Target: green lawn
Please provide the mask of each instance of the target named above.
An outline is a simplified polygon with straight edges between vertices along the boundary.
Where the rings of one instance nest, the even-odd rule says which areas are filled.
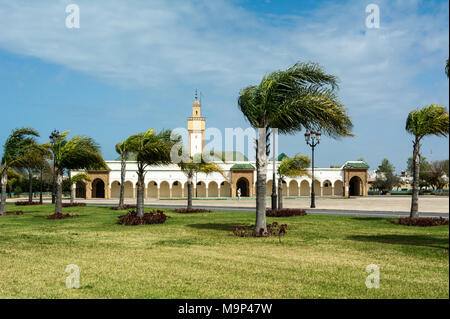
[[[79,213],[78,219],[48,220],[44,217],[52,212],[52,206],[18,207],[8,205],[9,210],[25,210],[25,215],[0,217],[0,297],[5,298],[449,298],[449,261],[448,250],[449,226],[424,228],[392,225],[388,219],[375,218],[309,215],[302,217],[267,219],[288,224],[288,232],[281,242],[276,238],[242,238],[233,236],[232,231],[235,225],[251,225],[254,221],[254,213],[219,212],[185,215],[170,213],[171,218],[164,225],[122,226],[115,224],[118,215],[123,213],[100,207],[65,208],[64,212]],[[81,289],[67,289],[65,284],[67,264],[77,264],[81,270]],[[367,289],[365,285],[366,274],[365,269],[368,264],[377,264],[380,268],[380,289]]]

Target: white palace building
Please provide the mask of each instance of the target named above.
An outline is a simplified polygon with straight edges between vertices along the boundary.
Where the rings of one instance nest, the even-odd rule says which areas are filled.
[[[218,173],[213,173],[208,175],[200,173],[194,178],[193,197],[202,198],[228,198],[237,197],[237,189],[241,189],[241,197],[255,197],[256,177],[255,161],[250,161],[239,152],[232,152],[234,161],[220,162],[225,177]],[[368,191],[368,165],[361,161],[347,161],[341,168],[315,168],[315,182],[314,186],[316,196],[366,196]],[[182,198],[187,197],[187,178],[176,164],[164,166],[149,167],[146,174],[145,187],[145,199],[159,199]],[[101,171],[88,171],[90,182],[73,185],[76,189],[76,198],[119,198],[120,187],[121,165],[120,161],[105,161],[109,169]],[[204,151],[205,144],[204,138],[206,123],[205,119],[201,114],[201,103],[196,99],[192,109],[192,117],[188,117],[188,149],[191,155]],[[286,178],[283,184],[283,196],[290,197],[300,197],[310,196],[312,179],[306,176],[295,178]],[[136,198],[137,171],[137,166],[135,161],[127,161],[125,183],[125,198]],[[267,175],[267,195],[271,195],[272,187],[272,164],[269,160]],[[78,172],[72,172],[73,176]]]

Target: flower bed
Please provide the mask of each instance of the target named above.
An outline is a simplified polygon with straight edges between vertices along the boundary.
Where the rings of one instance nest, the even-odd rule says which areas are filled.
[[[181,209],[174,209],[173,212],[178,213],[206,213],[211,212],[211,210],[196,208],[187,209],[189,208],[183,208]]]
[[[414,218],[406,217],[402,217],[395,221],[392,221],[393,224],[409,226],[414,226],[427,227],[444,225],[448,225],[449,223],[448,219],[447,219],[440,217],[439,218],[435,217],[420,217]]]
[[[137,208],[136,205],[131,205],[125,204],[127,205],[124,205],[120,208],[117,206],[110,207],[111,210],[126,210],[135,209]]]
[[[29,202],[30,201],[19,201],[15,202],[15,205],[18,206],[26,206],[37,205],[41,205],[41,203],[37,201],[33,201]]]
[[[306,211],[302,209],[297,209],[284,208],[280,209],[274,209],[276,210],[268,209],[266,211],[266,216],[271,217],[284,217],[299,216],[303,216],[307,215]]]
[[[238,226],[234,229],[233,234],[234,235],[240,237],[245,237],[256,236],[260,237],[265,236],[281,236],[286,234],[287,225],[285,224],[281,224],[281,226],[278,222],[274,222],[270,224],[267,224],[267,229],[265,233],[263,229],[262,229],[257,233],[255,233],[254,228],[254,226]]]
[[[48,218],[46,219],[61,219],[70,218],[74,218],[78,217],[78,215],[74,215],[59,213],[55,213],[46,217]]]
[[[62,203],[62,207],[75,207],[86,206],[86,203],[75,202],[73,203]]]
[[[157,224],[163,224],[169,216],[165,215],[163,211],[159,210],[150,212],[146,213],[145,212],[143,217],[138,217],[135,211],[129,211],[127,214],[119,216],[119,220],[116,224],[125,225],[134,225]]]

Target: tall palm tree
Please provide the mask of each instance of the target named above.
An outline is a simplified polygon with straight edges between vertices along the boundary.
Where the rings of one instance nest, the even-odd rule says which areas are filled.
[[[57,137],[52,145],[48,144],[46,145],[51,149],[53,156],[55,165],[54,166],[56,177],[56,190],[55,213],[62,213],[62,187],[63,175],[65,170],[100,169],[102,169],[107,167],[100,153],[100,146],[91,138],[86,136],[80,135],[75,136],[69,139],[67,137],[70,131],[66,131]]]
[[[207,154],[202,154],[200,153],[193,156],[188,156],[178,163],[177,164],[186,176],[188,181],[188,191],[187,202],[188,200],[187,208],[192,210],[193,184],[193,178],[195,174],[199,173],[203,173],[207,175],[216,172],[220,174],[225,177],[225,175],[219,164],[216,163],[209,160]]]
[[[434,103],[421,109],[417,109],[410,112],[406,121],[406,131],[414,136],[413,145],[413,180],[412,197],[410,217],[419,217],[418,205],[419,185],[420,163],[420,144],[422,139],[426,136],[431,135],[442,136],[444,137],[448,135],[449,131],[449,114],[445,107]]]
[[[44,166],[47,160],[51,159],[51,152],[47,144],[38,145],[35,141],[28,146],[28,150],[24,156],[17,162],[16,166],[20,167],[21,169],[25,170],[28,176],[29,190],[29,196],[28,201],[32,203],[33,187],[33,181],[32,183],[33,174],[43,166]]]
[[[147,132],[139,133],[131,136],[125,141],[125,145],[129,152],[133,153],[135,155],[137,163],[137,172],[138,177],[137,188],[137,207],[136,211],[138,217],[144,217],[144,190],[146,170],[147,166],[164,165],[171,163],[171,152],[172,148],[175,144],[180,142],[181,137],[171,138],[171,130],[163,130],[159,133],[157,135],[153,129],[149,129]]]
[[[278,206],[281,210],[282,206],[282,185],[286,177],[290,177],[309,176],[307,169],[310,165],[311,160],[308,156],[300,154],[298,154],[293,157],[294,158],[284,157],[279,166],[277,172],[279,177],[278,184]]]
[[[4,150],[0,166],[1,195],[0,211],[0,215],[4,215],[6,212],[6,187],[8,180],[8,170],[13,167],[17,166],[30,149],[30,145],[35,144],[35,137],[39,136],[38,132],[32,128],[28,127],[14,129],[9,136],[6,141],[3,148]]]
[[[128,155],[128,150],[126,146],[125,142],[120,142],[116,144],[115,148],[116,152],[120,155],[121,161],[121,173],[120,190],[119,203],[118,208],[121,209],[124,207],[124,197],[125,183],[126,163]]]
[[[238,102],[239,108],[252,126],[258,129],[258,139],[256,155],[257,182],[256,197],[256,213],[255,232],[257,236],[266,232],[265,202],[267,167],[267,158],[266,147],[267,129],[276,127],[281,134],[293,134],[303,129],[312,129],[319,130],[332,137],[351,136],[352,123],[347,114],[345,109],[338,99],[335,93],[338,80],[336,76],[328,74],[318,65],[314,63],[298,63],[283,71],[276,71],[264,76],[262,80],[258,86],[250,86],[241,90]]]

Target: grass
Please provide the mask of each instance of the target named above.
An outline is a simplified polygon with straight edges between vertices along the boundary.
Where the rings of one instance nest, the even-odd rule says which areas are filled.
[[[254,213],[218,212],[191,214],[168,214],[173,217],[162,225],[128,226],[115,225],[117,218],[123,211],[113,211],[106,207],[76,207],[63,209],[65,213],[80,214],[76,219],[46,220],[46,216],[53,212],[51,205],[20,207],[26,214],[0,217],[0,298],[449,298],[449,261],[448,250],[449,226],[423,228],[392,225],[388,219],[362,217],[311,215],[287,218],[268,218],[268,222],[279,221],[288,224],[287,234],[280,243],[278,238],[243,238],[231,236],[234,226],[254,224]],[[66,267],[69,263],[78,265],[81,271],[81,289],[66,289]],[[367,289],[364,283],[368,274],[364,271],[368,264],[377,264],[380,268],[380,289]],[[16,206],[8,205],[8,210],[16,210]]]

